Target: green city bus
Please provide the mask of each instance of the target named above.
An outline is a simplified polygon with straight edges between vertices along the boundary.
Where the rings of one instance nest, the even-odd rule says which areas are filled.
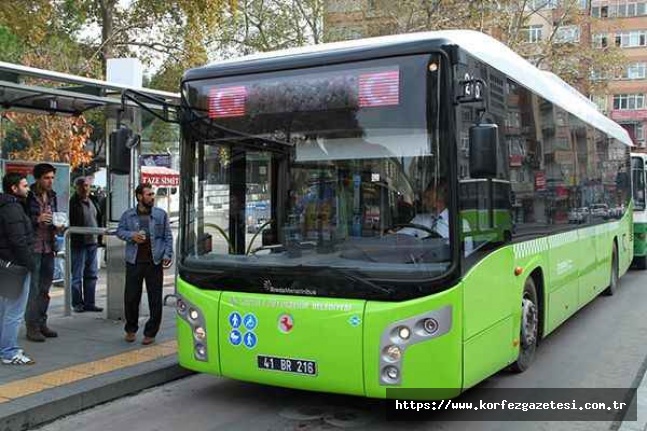
[[[647,269],[647,217],[645,205],[646,193],[646,186],[645,169],[647,161],[647,153],[631,153],[632,182],[633,198],[633,218],[634,240],[634,266],[639,269]]]
[[[630,138],[624,129],[597,111],[593,104],[555,76],[539,70],[496,40],[479,32],[457,30],[363,39],[260,54],[215,63],[187,71],[182,79],[181,206],[177,285],[177,339],[180,365],[191,370],[250,382],[315,391],[383,398],[394,388],[443,388],[460,393],[505,368],[521,373],[532,364],[539,341],[600,293],[614,294],[633,257]],[[247,210],[261,203],[265,212],[261,221]]]

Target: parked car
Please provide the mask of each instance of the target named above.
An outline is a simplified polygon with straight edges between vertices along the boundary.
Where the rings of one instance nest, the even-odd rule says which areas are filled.
[[[576,224],[586,223],[590,215],[590,210],[586,207],[582,207],[580,208],[576,208],[570,212],[569,211],[568,218],[568,222]]]
[[[608,216],[609,211],[608,206],[607,204],[593,204],[591,207],[591,215],[592,217],[596,217],[607,218]]]

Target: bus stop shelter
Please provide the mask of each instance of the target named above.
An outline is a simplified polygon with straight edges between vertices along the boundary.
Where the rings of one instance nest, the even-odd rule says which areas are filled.
[[[0,62],[0,114],[7,112],[19,112],[48,115],[78,116],[94,109],[104,109],[106,121],[105,127],[106,135],[119,127],[125,117],[130,122],[138,118],[137,114],[144,110],[165,121],[176,122],[177,110],[180,100],[179,94],[131,86],[3,62]],[[107,234],[107,243],[108,292],[107,318],[117,320],[123,318],[123,293],[121,288],[124,284],[123,255],[123,243]],[[133,189],[140,176],[136,155],[140,148],[133,148],[133,167],[126,182],[109,176],[107,183],[107,202],[108,224],[106,232],[116,228],[115,218],[111,211],[113,204],[122,207],[133,203]],[[70,314],[70,265],[67,261],[65,278],[66,316]],[[157,173],[150,174],[159,181],[168,181],[179,182],[179,178],[167,172],[161,175]],[[105,136],[106,160],[107,169],[110,174],[110,165],[108,136]],[[3,143],[4,114],[0,118],[0,144]],[[0,153],[0,160],[6,156]],[[127,183],[129,187],[122,187]]]

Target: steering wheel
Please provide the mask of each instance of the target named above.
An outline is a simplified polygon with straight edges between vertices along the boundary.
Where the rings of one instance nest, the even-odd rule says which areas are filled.
[[[397,228],[401,228],[408,227],[418,229],[426,232],[429,233],[430,237],[433,238],[443,239],[444,237],[437,232],[430,228],[426,226],[418,224],[408,223],[404,223],[406,224],[398,224],[394,226]]]

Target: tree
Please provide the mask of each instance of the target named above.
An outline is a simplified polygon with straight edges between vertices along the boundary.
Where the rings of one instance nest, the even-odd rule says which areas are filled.
[[[17,36],[10,31],[7,27],[0,25],[0,61],[15,63],[19,62],[24,49],[20,40]]]
[[[107,60],[116,56],[135,55],[146,64],[155,59],[167,60],[180,64],[185,68],[203,64],[207,59],[205,44],[209,34],[213,33],[220,23],[224,10],[236,10],[236,0],[133,0],[126,7],[122,7],[117,0],[80,0],[76,3],[87,17],[86,25],[97,26],[101,29],[101,37],[85,41],[96,47],[90,58],[99,58],[104,70]]]
[[[211,54],[223,58],[235,55],[244,55],[255,53],[321,43],[323,39],[323,0],[241,0],[236,14],[229,14],[212,42],[214,49]]]
[[[66,117],[45,115],[17,114],[13,113],[10,117],[12,134],[15,138],[18,134],[23,142],[23,148],[11,151],[9,157],[16,160],[41,161],[47,161],[69,163],[72,170],[80,166],[91,162],[93,154],[85,149],[86,143],[92,132],[92,128],[82,116],[74,117]]]

